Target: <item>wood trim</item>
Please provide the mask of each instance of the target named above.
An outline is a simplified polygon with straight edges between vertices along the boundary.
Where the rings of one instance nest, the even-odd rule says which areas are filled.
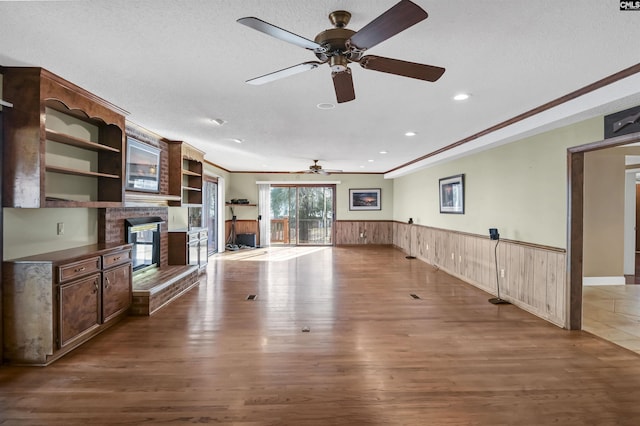
[[[640,140],[640,132],[624,135],[617,137],[594,142],[581,145],[574,147],[568,148],[568,153],[582,153],[611,148],[637,142]]]
[[[129,115],[129,112],[96,95],[72,83],[49,71],[43,68],[40,68],[42,76],[54,81],[59,85],[78,93],[93,102],[124,116]]]
[[[501,238],[500,241],[521,246],[539,249],[561,253],[566,253],[567,249],[556,247],[550,246],[534,243],[517,240],[513,240]],[[412,226],[419,227],[441,231],[464,236],[469,236],[482,238],[489,239],[489,235],[485,235],[467,232],[434,227],[418,224],[413,223]],[[392,221],[398,224],[408,225],[408,222],[398,221]]]
[[[571,330],[580,330],[582,322],[583,253],[584,177],[584,152],[568,152],[568,225],[569,229],[568,254],[568,321],[567,328]]]
[[[388,220],[336,220],[333,222],[340,223],[361,222],[392,222],[392,223],[396,221]]]
[[[567,271],[568,321],[567,328],[574,330],[582,329],[582,298],[583,276],[583,246],[584,188],[584,153],[614,147],[631,143],[640,142],[640,132],[572,147],[567,150],[568,186],[567,202],[568,206],[568,253],[567,258],[568,266]]]
[[[221,166],[206,159],[204,159],[203,162],[209,165],[217,168],[223,171],[228,173],[232,173],[231,171]]]
[[[384,173],[390,173],[457,147],[516,123],[584,95],[630,76],[640,72],[640,63],[639,63],[588,85],[574,91],[568,94],[553,100],[486,129],[413,160],[403,164]]]

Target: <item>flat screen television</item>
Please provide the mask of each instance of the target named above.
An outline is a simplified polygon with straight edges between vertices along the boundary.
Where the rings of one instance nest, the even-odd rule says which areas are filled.
[[[127,144],[126,167],[126,189],[131,190],[159,193],[160,150],[130,137],[127,137]]]

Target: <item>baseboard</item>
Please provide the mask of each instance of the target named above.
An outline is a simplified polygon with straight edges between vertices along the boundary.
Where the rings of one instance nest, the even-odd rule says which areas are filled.
[[[624,276],[612,276],[610,277],[583,277],[583,286],[600,285],[626,285],[626,280]]]

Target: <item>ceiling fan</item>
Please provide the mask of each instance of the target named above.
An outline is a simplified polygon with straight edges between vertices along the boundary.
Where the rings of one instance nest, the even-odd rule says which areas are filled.
[[[318,174],[325,175],[329,175],[332,173],[342,173],[342,170],[323,169],[321,165],[317,164],[319,160],[313,160],[314,164],[310,165],[308,170],[305,170],[297,172],[292,172],[295,173]]]
[[[320,65],[328,63],[331,69],[334,87],[338,104],[356,99],[349,63],[357,62],[365,69],[383,72],[433,82],[439,79],[444,72],[445,68],[383,57],[363,54],[366,50],[412,26],[428,17],[427,12],[409,0],[402,0],[379,16],[357,32],[346,28],[352,16],[349,12],[342,10],[332,12],[328,18],[335,27],[319,33],[313,41],[254,17],[239,18],[237,22],[276,38],[313,51],[320,61],[309,61],[248,80],[249,84],[260,85],[316,68]]]

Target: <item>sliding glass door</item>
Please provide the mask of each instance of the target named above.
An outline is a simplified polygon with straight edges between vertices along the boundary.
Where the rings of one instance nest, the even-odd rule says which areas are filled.
[[[300,245],[332,245],[334,238],[333,220],[335,215],[334,204],[335,185],[301,185],[297,186],[271,186],[271,244]]]
[[[218,183],[216,179],[205,176],[204,186],[203,203],[204,224],[208,229],[208,237],[207,250],[209,256],[217,252],[218,248],[218,217],[217,213],[218,209]]]

